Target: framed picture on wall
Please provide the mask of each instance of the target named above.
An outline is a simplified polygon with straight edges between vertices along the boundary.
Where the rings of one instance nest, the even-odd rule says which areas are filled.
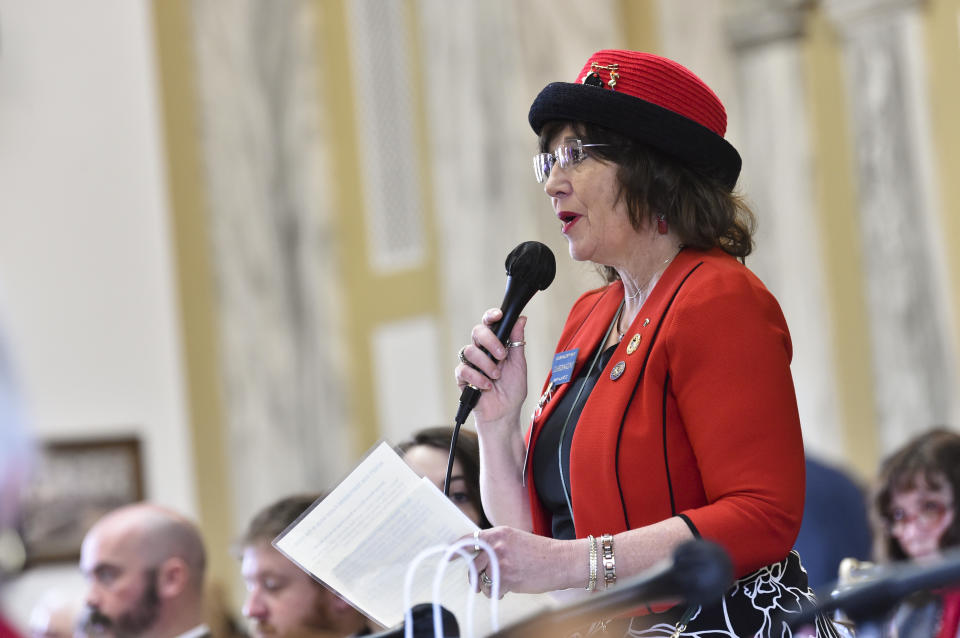
[[[122,505],[142,500],[144,496],[140,441],[134,437],[108,439],[47,441],[43,444],[36,470],[28,487],[22,512],[22,533],[28,566],[48,562],[78,560],[83,536],[93,523],[108,511]]]

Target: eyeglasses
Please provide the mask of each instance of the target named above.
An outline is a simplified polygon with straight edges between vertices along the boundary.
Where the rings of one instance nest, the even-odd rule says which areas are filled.
[[[918,512],[907,512],[905,508],[895,507],[890,510],[888,517],[888,524],[891,531],[902,530],[906,525],[913,523],[918,527],[924,529],[931,529],[936,527],[942,522],[948,511],[953,505],[933,500],[926,500],[921,503]]]
[[[583,148],[613,146],[609,144],[585,144],[579,139],[573,139],[562,142],[553,153],[539,153],[533,157],[533,165],[537,182],[542,183],[547,180],[554,165],[557,164],[564,169],[574,166],[582,162],[587,156]]]

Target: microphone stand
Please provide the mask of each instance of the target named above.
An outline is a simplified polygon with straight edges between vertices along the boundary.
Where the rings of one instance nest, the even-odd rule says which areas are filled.
[[[788,618],[789,624],[794,627],[813,622],[817,614],[841,610],[855,623],[882,622],[893,608],[903,599],[919,591],[935,589],[960,583],[960,548],[945,553],[933,563],[903,562],[877,568],[875,578],[853,584],[835,583],[817,592],[817,602],[804,605],[804,611]]]

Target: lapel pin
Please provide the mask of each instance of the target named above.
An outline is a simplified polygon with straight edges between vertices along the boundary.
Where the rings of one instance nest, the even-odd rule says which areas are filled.
[[[610,375],[610,379],[614,381],[620,378],[623,373],[625,369],[626,365],[624,361],[620,361],[615,365],[611,371]]]

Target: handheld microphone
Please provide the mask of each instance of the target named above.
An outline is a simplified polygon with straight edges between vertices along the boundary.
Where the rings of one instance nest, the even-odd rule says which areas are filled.
[[[507,280],[505,294],[501,305],[502,319],[490,326],[502,344],[506,344],[510,334],[522,310],[538,290],[545,290],[554,280],[556,269],[556,262],[552,251],[545,245],[536,241],[527,241],[520,244],[509,253],[505,261]],[[462,425],[479,400],[481,392],[476,388],[468,385],[462,390],[455,422],[457,426]]]
[[[506,345],[510,334],[522,310],[536,292],[547,288],[555,278],[556,262],[553,253],[546,245],[535,241],[528,241],[520,244],[509,253],[505,261],[507,280],[505,294],[501,305],[502,319],[490,326],[499,340]],[[450,478],[455,458],[456,444],[460,428],[479,400],[481,393],[476,387],[467,384],[462,391],[456,416],[452,435],[443,491],[445,496],[449,496]]]
[[[412,621],[412,638],[435,638],[433,605],[429,603],[415,604],[411,609]],[[446,608],[439,606],[442,625],[442,638],[460,638],[459,627],[454,614]],[[405,638],[405,622],[397,626],[379,633],[371,634],[365,638]]]
[[[608,618],[625,614],[657,602],[685,602],[690,605],[712,604],[720,599],[733,581],[733,569],[729,556],[723,548],[709,540],[694,540],[679,545],[670,558],[631,579],[620,582],[613,589],[561,608],[545,612],[492,634],[490,638],[519,638],[523,636],[554,636],[567,635],[572,628],[588,624],[598,618]]]
[[[790,616],[788,620],[793,627],[809,623],[820,613],[842,610],[854,623],[880,619],[885,615],[900,601],[913,593],[960,583],[960,550],[951,550],[934,561],[921,563],[906,562],[877,568],[872,571],[869,580],[849,585],[833,584],[816,593],[818,602],[805,605],[802,613]]]

